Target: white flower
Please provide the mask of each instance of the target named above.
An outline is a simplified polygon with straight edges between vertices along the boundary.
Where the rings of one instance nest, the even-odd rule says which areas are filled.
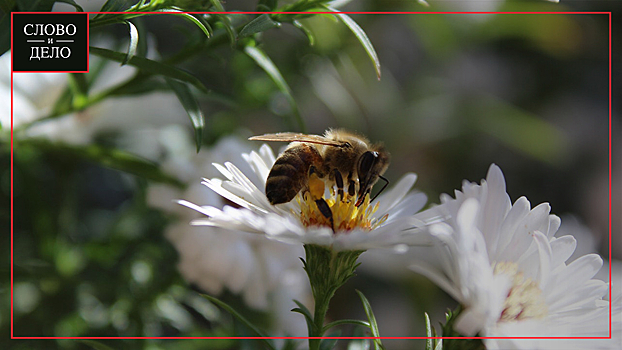
[[[607,337],[609,333],[609,302],[602,298],[609,292],[607,283],[592,278],[602,266],[602,259],[596,254],[584,255],[569,264],[565,263],[575,250],[576,240],[571,236],[553,237],[560,225],[560,218],[549,214],[551,208],[545,202],[532,209],[528,200],[522,196],[512,205],[505,189],[505,181],[501,170],[493,164],[481,185],[465,182],[454,199],[447,195],[441,196],[441,204],[417,215],[420,219],[428,221],[435,217],[441,218],[442,222],[430,225],[427,230],[433,239],[438,259],[437,265],[427,262],[413,264],[412,269],[426,275],[464,306],[453,328],[468,337],[477,334],[488,337]],[[487,349],[555,349],[586,348],[586,343],[591,348],[617,348],[614,341],[595,341],[524,339],[485,339]]]
[[[291,299],[299,300],[310,307],[311,293],[300,259],[304,254],[302,247],[280,243],[259,235],[216,227],[195,227],[188,225],[189,220],[196,219],[199,214],[177,205],[174,200],[181,198],[190,198],[198,202],[220,207],[224,205],[224,199],[195,181],[196,174],[215,175],[216,170],[211,162],[229,160],[245,163],[240,154],[247,145],[233,137],[222,138],[216,145],[197,154],[194,145],[190,143],[191,137],[176,127],[161,131],[167,137],[159,137],[166,156],[162,164],[163,171],[190,185],[183,191],[167,185],[149,185],[147,197],[149,205],[176,215],[176,219],[165,230],[165,234],[179,253],[178,269],[184,278],[210,294],[218,295],[225,289],[241,296],[249,307],[273,313],[272,335],[289,335],[300,336],[306,333],[306,324],[300,315],[288,311],[298,306]]]
[[[375,205],[370,204],[369,199],[359,207],[354,207],[354,201],[336,201],[327,188],[325,196],[332,209],[335,222],[334,227],[346,227],[346,230],[335,229],[321,221],[327,221],[312,201],[300,194],[292,202],[276,205],[271,205],[265,195],[265,185],[268,174],[275,161],[275,157],[270,147],[264,144],[258,151],[242,155],[254,171],[250,176],[257,181],[252,181],[232,163],[214,164],[225,178],[204,179],[203,184],[242,208],[227,206],[221,209],[211,206],[200,206],[184,200],[180,203],[209,217],[193,221],[193,225],[219,226],[224,228],[262,234],[272,239],[287,243],[313,244],[330,247],[335,251],[350,250],[365,250],[376,247],[390,247],[418,243],[419,237],[411,232],[413,226],[412,215],[423,207],[427,198],[421,193],[408,193],[416,180],[416,174],[407,174],[391,189],[379,196]]]

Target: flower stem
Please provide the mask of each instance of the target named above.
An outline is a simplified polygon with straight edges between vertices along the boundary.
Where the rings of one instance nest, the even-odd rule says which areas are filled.
[[[339,287],[341,287],[350,277],[354,276],[354,271],[358,265],[357,258],[365,251],[345,251],[337,252],[329,248],[321,246],[308,244],[304,246],[306,255],[306,259],[304,262],[304,267],[309,279],[315,303],[315,307],[313,321],[313,326],[309,327],[310,331],[309,337],[322,337],[325,331],[324,324],[330,301]],[[309,339],[309,349],[316,350],[320,348],[321,339]]]

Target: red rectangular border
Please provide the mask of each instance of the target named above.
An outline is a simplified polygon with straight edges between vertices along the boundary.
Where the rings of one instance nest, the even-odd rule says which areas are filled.
[[[83,340],[87,339],[100,340],[122,339],[120,340],[155,339],[238,339],[244,340],[261,339],[296,339],[300,340],[317,339],[370,339],[393,340],[397,339],[410,340],[437,339],[545,339],[553,340],[558,339],[612,339],[612,293],[611,280],[612,226],[611,222],[612,216],[611,208],[612,200],[612,179],[611,175],[612,165],[612,40],[612,12],[597,11],[593,12],[485,12],[433,11],[429,12],[401,11],[397,12],[365,11],[321,12],[266,12],[250,11],[246,12],[184,12],[190,14],[222,14],[226,15],[237,14],[263,14],[267,13],[298,14],[333,14],[337,13],[352,14],[382,14],[386,15],[397,14],[402,15],[409,14],[413,15],[426,14],[524,14],[577,15],[585,14],[594,15],[608,14],[609,31],[609,136],[609,241],[609,298],[610,302],[609,313],[609,337],[603,337],[398,337],[394,336],[384,337],[258,337],[149,337],[145,336],[127,337],[86,337],[54,336],[14,337],[13,300],[13,281],[14,277],[13,264],[14,259],[13,252],[14,239],[13,234],[14,229],[13,182],[14,178],[13,147],[13,73],[30,73],[28,72],[13,72],[12,49],[11,54],[11,126],[10,147],[11,151],[10,162],[11,166],[10,177],[11,205],[10,213],[11,217],[11,293],[11,315],[10,319],[11,339],[34,340],[45,340],[68,339]],[[93,14],[116,14],[120,12],[83,12],[88,15]],[[13,44],[13,12],[11,12],[11,49]],[[88,73],[88,62],[86,71],[50,72],[51,73]],[[167,14],[162,12],[135,12],[143,14]],[[87,51],[88,47],[89,36],[87,24]],[[40,12],[20,12],[24,13],[42,13]],[[56,12],[60,13],[77,13],[75,12]],[[45,73],[43,72],[29,72],[33,73]]]

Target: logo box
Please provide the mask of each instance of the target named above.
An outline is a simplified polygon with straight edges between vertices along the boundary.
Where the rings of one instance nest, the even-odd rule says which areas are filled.
[[[12,72],[88,72],[88,13],[12,13]]]

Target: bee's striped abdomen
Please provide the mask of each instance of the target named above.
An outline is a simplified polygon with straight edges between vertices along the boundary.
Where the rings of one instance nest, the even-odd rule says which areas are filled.
[[[298,193],[301,190],[307,186],[308,174],[310,166],[321,163],[321,157],[316,148],[307,144],[300,144],[286,149],[282,155],[278,157],[269,174],[266,183],[266,195],[271,204],[275,204],[286,203],[292,200]]]

